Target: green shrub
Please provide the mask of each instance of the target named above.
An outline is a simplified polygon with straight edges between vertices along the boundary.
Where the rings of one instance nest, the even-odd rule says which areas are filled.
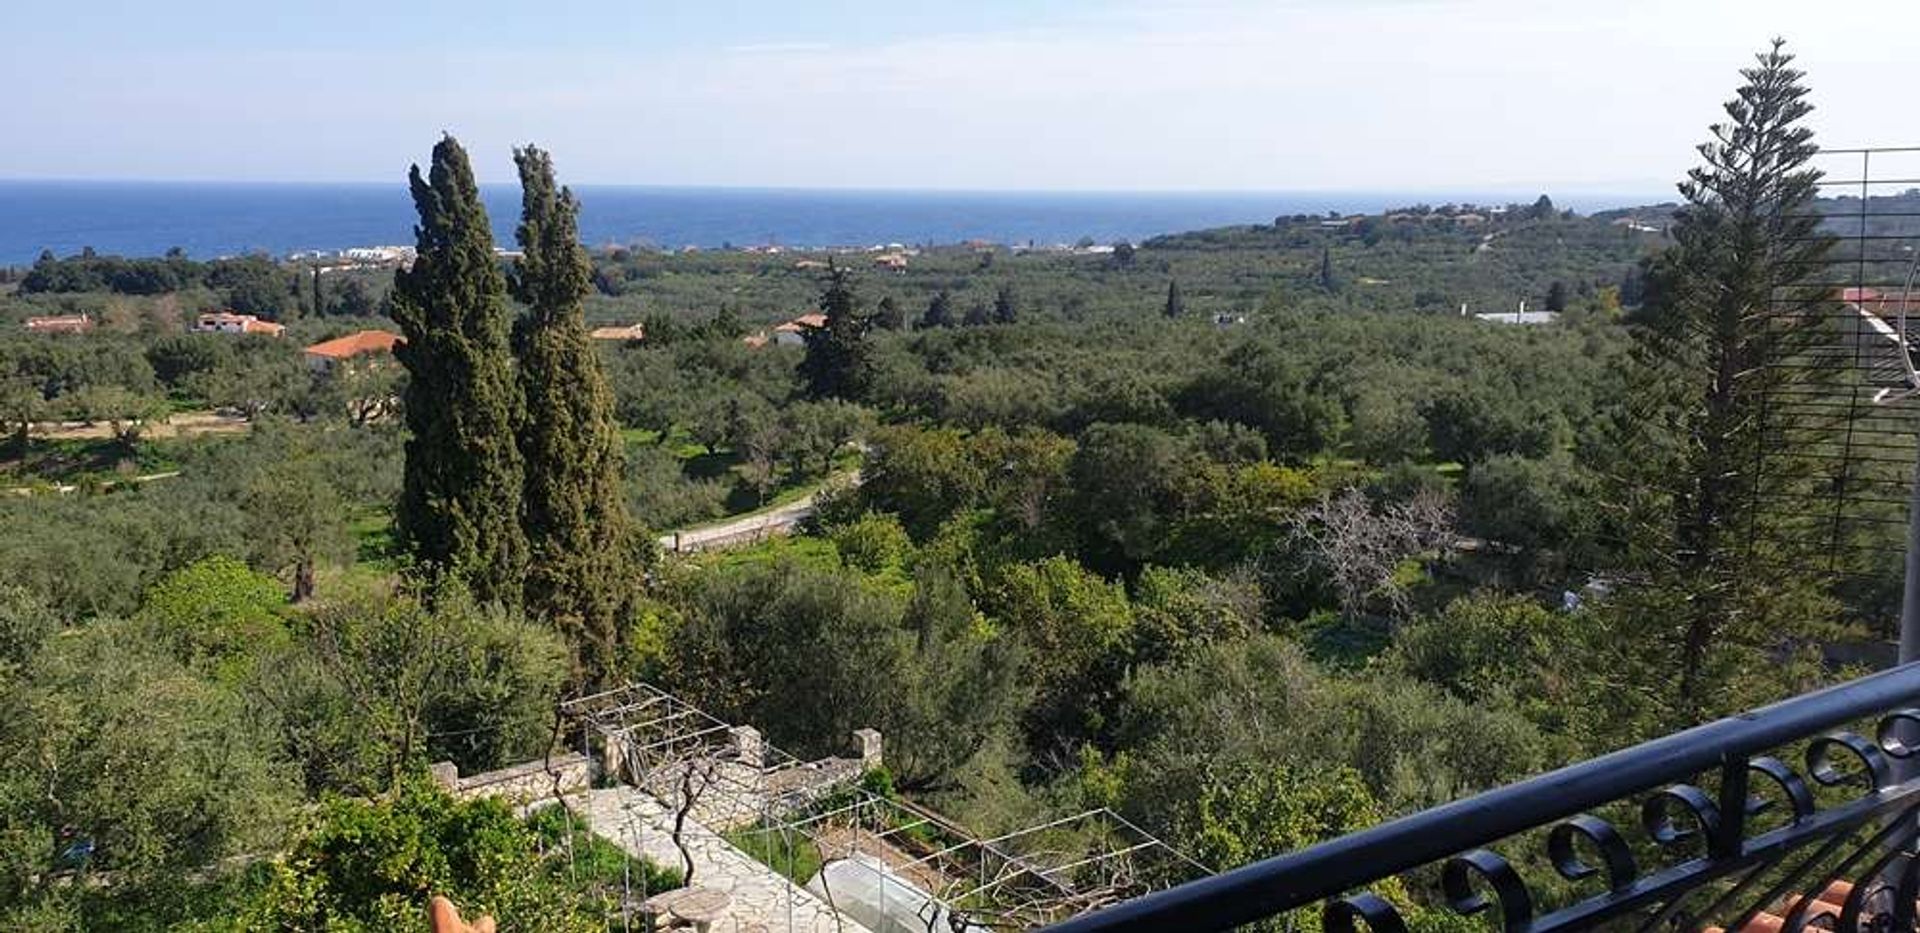
[[[831,538],[843,562],[847,565],[869,573],[878,573],[901,565],[912,551],[912,542],[898,520],[891,515],[868,512],[850,524],[839,527],[832,532]]]
[[[237,926],[243,929],[362,930],[425,931],[428,898],[445,895],[470,915],[491,914],[503,930],[604,931],[607,913],[617,907],[624,882],[654,892],[679,885],[678,875],[625,855],[554,806],[524,821],[497,800],[457,801],[424,777],[404,781],[391,798],[377,801],[335,798],[325,802],[289,854],[264,869],[238,911]]]

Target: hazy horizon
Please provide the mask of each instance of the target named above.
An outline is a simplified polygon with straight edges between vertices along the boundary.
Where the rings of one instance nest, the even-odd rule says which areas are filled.
[[[1384,195],[1431,199],[1434,206],[1450,201],[1488,205],[1530,202],[1543,194],[1556,201],[1594,203],[1608,200],[1607,206],[1628,207],[1680,200],[1672,185],[1659,192],[1549,187],[1502,190],[1479,190],[1463,185],[1439,185],[1418,190],[1398,190],[1390,186],[1371,188],[1120,188],[880,186],[833,185],[687,184],[636,182],[588,182],[568,184],[577,191],[616,190],[698,191],[807,194],[977,196],[1139,197],[1194,198],[1295,196],[1376,198]],[[404,177],[382,180],[348,179],[224,179],[220,178],[0,176],[0,184],[24,185],[127,186],[194,186],[248,188],[312,187],[383,188],[404,184]],[[517,181],[493,179],[479,181],[481,189],[518,189]]]
[[[1818,140],[1828,146],[1888,144],[1888,116],[1903,107],[1899,43],[1862,43],[1861,36],[1910,34],[1920,27],[1920,4],[1865,0],[1837,9],[1779,0],[1627,0],[1601,8],[1568,0],[1120,0],[986,1],[961,8],[847,0],[792,5],[766,0],[725,0],[701,6],[561,0],[537,6],[432,0],[359,16],[321,7],[276,9],[269,17],[239,0],[197,0],[164,8],[131,2],[15,10],[0,80],[42,90],[12,103],[10,145],[0,150],[0,179],[384,184],[402,178],[444,129],[467,144],[483,181],[511,181],[510,147],[532,140],[553,152],[563,180],[574,184],[860,191],[1233,192],[1391,190],[1671,192],[1754,53],[1781,34],[1809,75]]]
[[[948,243],[980,238],[1004,243],[1139,240],[1180,231],[1272,222],[1276,216],[1370,213],[1411,205],[1532,203],[1534,192],[1021,192],[582,185],[580,235],[586,243],[717,247],[769,243],[808,248],[859,247],[888,242]],[[200,257],[261,251],[271,254],[409,242],[416,215],[402,183],[84,181],[0,181],[0,264],[27,263],[46,249],[63,256],[90,247],[107,254],[156,255],[176,246]],[[521,195],[515,184],[489,183],[480,186],[499,241],[510,241]],[[1555,204],[1583,212],[1648,203],[1652,199],[1617,195],[1584,196],[1562,193]]]

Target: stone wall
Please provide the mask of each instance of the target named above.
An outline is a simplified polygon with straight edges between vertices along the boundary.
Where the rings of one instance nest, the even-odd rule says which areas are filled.
[[[860,779],[868,771],[883,765],[882,736],[877,730],[863,729],[852,733],[856,757],[830,757],[808,762],[792,762],[771,767],[766,764],[766,744],[758,731],[750,726],[729,727],[725,743],[707,747],[702,755],[663,763],[647,774],[633,774],[625,753],[630,737],[617,730],[602,732],[602,772],[611,778],[636,786],[672,808],[688,790],[695,799],[692,815],[719,832],[750,826],[767,819],[788,817]]]
[[[465,800],[483,797],[498,797],[517,805],[554,795],[556,789],[555,776],[559,779],[558,790],[562,795],[588,789],[592,782],[592,763],[586,756],[577,752],[570,752],[547,759],[538,759],[494,771],[462,777],[452,762],[440,762],[431,767],[434,778],[457,798]]]

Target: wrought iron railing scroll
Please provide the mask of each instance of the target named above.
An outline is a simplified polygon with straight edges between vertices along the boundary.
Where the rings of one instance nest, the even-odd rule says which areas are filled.
[[[1920,662],[1710,723],[1316,845],[1085,914],[1049,928],[1059,933],[1222,930],[1255,923],[1285,928],[1298,911],[1317,911],[1324,931],[1397,933],[1452,916],[1467,916],[1504,931],[1769,929],[1913,930],[1920,879],[1912,832],[1920,811],[1920,782],[1908,760],[1919,766],[1920,714]]]

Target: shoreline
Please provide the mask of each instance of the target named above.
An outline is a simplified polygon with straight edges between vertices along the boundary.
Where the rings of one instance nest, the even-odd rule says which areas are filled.
[[[1428,192],[1027,192],[631,187],[581,186],[581,240],[591,248],[640,247],[665,251],[764,248],[811,252],[855,251],[882,244],[959,244],[979,239],[1005,245],[1137,242],[1159,235],[1271,222],[1279,216],[1374,213],[1410,205],[1530,203],[1537,195],[1455,192],[1450,199]],[[153,183],[0,181],[0,265],[28,266],[46,249],[63,258],[90,246],[103,255],[157,258],[176,246],[195,259],[263,253],[274,258],[340,252],[362,244],[411,244],[413,212],[403,185],[237,185],[230,183],[157,182]],[[519,208],[517,188],[481,186],[498,243],[510,245]],[[1627,193],[1601,196],[1568,195],[1563,204],[1584,213],[1612,210],[1641,199]]]

